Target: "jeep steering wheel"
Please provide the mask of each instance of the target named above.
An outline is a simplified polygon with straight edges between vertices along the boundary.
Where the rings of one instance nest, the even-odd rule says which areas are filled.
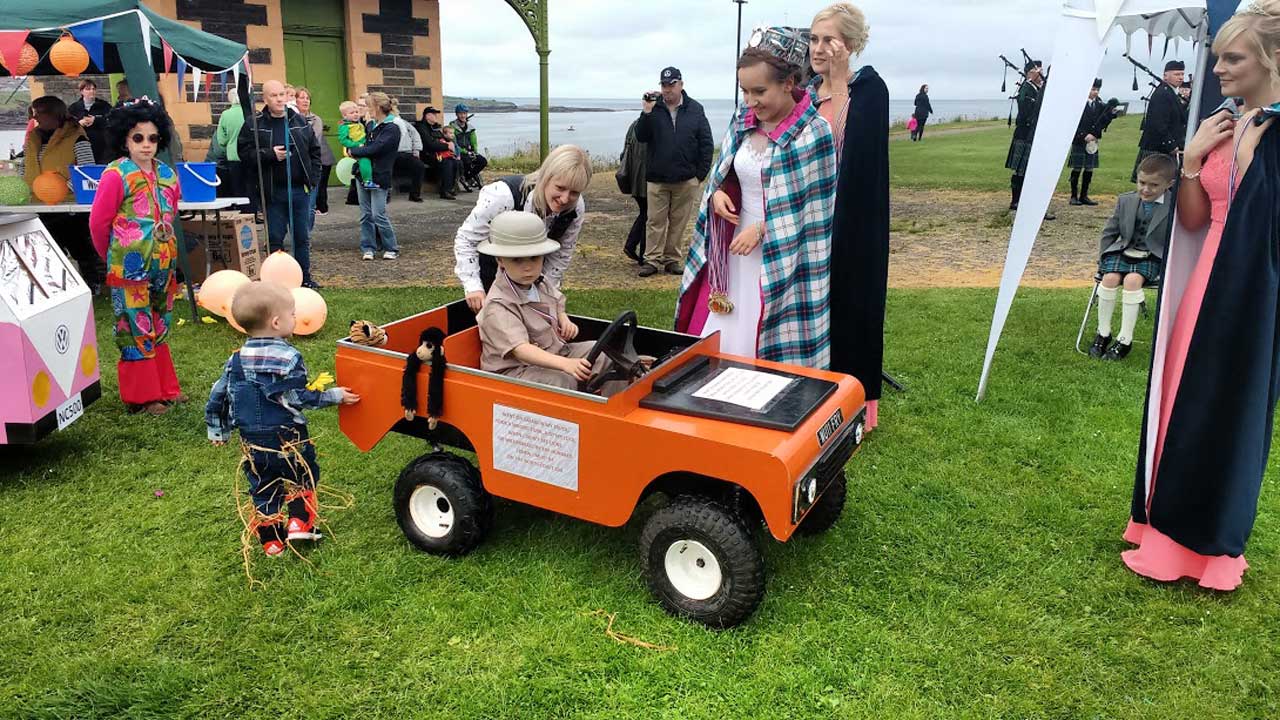
[[[594,365],[602,352],[611,362],[607,370],[584,382],[579,382],[579,388],[582,392],[595,393],[607,382],[613,380],[623,380],[631,383],[645,374],[646,370],[634,347],[634,339],[637,328],[637,318],[634,311],[626,310],[610,323],[594,344],[585,359],[590,365]]]

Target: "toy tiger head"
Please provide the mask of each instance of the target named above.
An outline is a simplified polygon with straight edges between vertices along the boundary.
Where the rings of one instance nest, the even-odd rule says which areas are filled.
[[[366,346],[381,346],[387,343],[387,335],[384,329],[368,321],[360,320],[351,321],[348,339],[354,343]]]

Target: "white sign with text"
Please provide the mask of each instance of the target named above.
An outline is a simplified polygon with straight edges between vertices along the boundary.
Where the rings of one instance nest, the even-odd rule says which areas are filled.
[[[578,490],[579,425],[554,418],[500,405],[493,405],[493,466],[497,470],[574,491]]]

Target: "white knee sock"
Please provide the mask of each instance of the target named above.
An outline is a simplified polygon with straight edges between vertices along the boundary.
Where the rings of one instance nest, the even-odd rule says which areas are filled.
[[[1133,335],[1140,309],[1145,297],[1142,290],[1123,290],[1121,328],[1116,340],[1125,344],[1131,344],[1133,340]]]
[[[1118,289],[1099,286],[1097,291],[1098,301],[1098,323],[1097,334],[1106,337],[1110,337],[1112,333],[1112,318],[1116,304]]]

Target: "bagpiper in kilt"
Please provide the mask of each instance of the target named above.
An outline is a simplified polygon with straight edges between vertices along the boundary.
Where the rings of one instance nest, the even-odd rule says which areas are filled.
[[[1070,177],[1071,205],[1097,205],[1088,195],[1094,169],[1098,169],[1100,162],[1100,152],[1098,146],[1101,137],[1114,118],[1118,100],[1113,99],[1105,104],[1097,97],[1102,84],[1102,79],[1095,79],[1070,149],[1068,165],[1072,170]]]
[[[1005,167],[1013,171],[1011,179],[1012,196],[1010,210],[1016,210],[1019,202],[1027,166],[1029,160],[1040,109],[1044,83],[1042,76],[1042,66],[1039,61],[1029,60],[1025,65],[1026,80],[1021,84],[1017,96],[1018,115]]]

